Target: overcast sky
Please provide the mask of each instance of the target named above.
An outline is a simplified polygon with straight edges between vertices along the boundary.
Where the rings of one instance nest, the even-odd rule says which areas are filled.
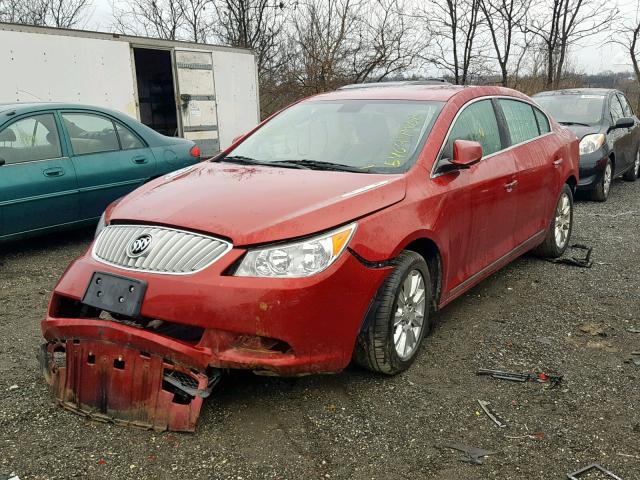
[[[575,47],[571,53],[571,62],[581,73],[595,73],[607,70],[620,71],[632,71],[631,65],[627,53],[619,46],[606,43],[611,37],[611,33],[605,33],[599,36],[588,38],[583,44]],[[94,13],[85,28],[90,30],[111,31],[111,0],[93,0]],[[612,4],[617,3],[620,14],[618,23],[630,19],[636,18],[640,9],[640,0],[613,0]]]

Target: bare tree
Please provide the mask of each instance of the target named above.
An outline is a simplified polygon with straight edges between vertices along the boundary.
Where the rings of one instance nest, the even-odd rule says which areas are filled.
[[[211,0],[182,0],[182,4],[185,26],[189,32],[187,38],[197,43],[206,43],[212,32],[212,24],[207,12],[214,10],[213,9]]]
[[[76,27],[86,20],[91,6],[91,0],[0,0],[0,21],[14,23],[26,24],[40,26],[49,26],[61,28],[69,28]]]
[[[217,16],[214,26],[215,33],[220,40],[229,45],[239,47],[252,49],[257,57],[258,70],[261,73],[270,68],[274,68],[281,53],[281,42],[285,19],[284,13],[285,3],[281,1],[269,0],[214,0],[214,6]]]
[[[484,63],[485,59],[477,47],[479,27],[483,19],[479,14],[480,10],[480,0],[430,0],[421,10],[419,15],[426,23],[428,29],[431,33],[436,52],[428,57],[430,62],[450,74],[455,84],[467,84],[473,74],[477,73]]]
[[[617,15],[617,8],[612,7],[610,0],[549,0],[548,3],[539,6],[543,13],[532,18],[528,28],[533,33],[539,38],[544,47],[546,56],[546,88],[558,88],[561,79],[563,74],[569,49],[581,41],[600,33],[610,26],[612,21]]]
[[[47,11],[48,25],[54,26],[60,28],[72,28],[82,25],[86,20],[87,9],[91,6],[90,0],[45,0],[48,6]]]
[[[380,81],[397,73],[419,68],[420,54],[427,42],[425,36],[420,37],[414,16],[405,15],[406,7],[404,0],[312,0],[301,4],[293,21],[293,32],[290,43],[295,51],[291,65],[293,74],[301,88],[308,93],[325,91],[346,83],[369,81]]]
[[[516,37],[520,33],[526,28],[527,15],[531,4],[531,0],[480,0],[479,3],[494,47],[496,59],[499,65],[502,79],[501,80],[502,86],[507,86],[509,73],[508,68]],[[518,64],[522,59],[520,56]],[[526,51],[522,48],[522,52]]]
[[[113,27],[118,31],[124,34],[144,35],[157,38],[173,40],[180,39],[180,34],[186,23],[183,4],[176,0],[132,0],[112,4],[114,23]]]

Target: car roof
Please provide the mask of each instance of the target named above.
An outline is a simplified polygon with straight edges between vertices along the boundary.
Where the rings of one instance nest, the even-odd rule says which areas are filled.
[[[320,94],[310,97],[304,101],[343,100],[388,100],[437,101],[446,102],[458,95],[462,95],[467,98],[499,95],[526,98],[523,94],[508,88],[492,86],[465,86],[446,84],[421,84],[411,83],[401,84],[394,83],[383,87],[378,84],[371,86],[365,85],[361,88],[348,88]]]
[[[35,112],[44,110],[59,109],[73,109],[92,110],[113,115],[119,116],[123,115],[119,112],[105,108],[96,106],[80,104],[57,102],[16,102],[12,103],[0,103],[0,113],[7,112],[14,112],[19,115],[19,114]]]
[[[607,94],[618,92],[618,89],[598,88],[571,88],[569,89],[565,89],[545,91],[537,93],[533,97],[549,96],[560,95],[579,95],[583,94],[602,95],[609,95]]]

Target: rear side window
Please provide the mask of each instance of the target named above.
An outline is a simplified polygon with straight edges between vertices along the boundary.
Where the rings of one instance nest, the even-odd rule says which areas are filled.
[[[511,145],[516,145],[527,141],[539,136],[538,124],[534,112],[533,107],[527,103],[522,102],[515,100],[499,99],[498,102],[503,112],[506,124],[511,140]]]
[[[116,122],[116,127],[122,149],[125,150],[144,148],[145,146],[139,138],[127,128],[120,124]]]
[[[60,158],[61,150],[59,137],[54,114],[40,114],[21,119],[4,128],[0,133],[0,159],[4,159],[6,164]]]
[[[453,125],[439,159],[451,159],[453,152],[453,143],[459,139],[479,142],[482,146],[484,156],[492,154],[502,149],[498,125],[497,121],[491,100],[482,100],[473,103],[466,107],[460,114]]]
[[[543,135],[550,132],[550,127],[549,122],[545,114],[539,109],[534,107],[533,109],[537,120],[540,134]]]
[[[112,151],[120,150],[120,148],[115,128],[113,122],[109,119],[98,115],[92,114],[62,113],[64,123],[70,138],[74,153],[79,155]]]

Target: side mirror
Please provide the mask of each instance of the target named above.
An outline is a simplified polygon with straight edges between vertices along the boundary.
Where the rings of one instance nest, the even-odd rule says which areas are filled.
[[[613,126],[609,128],[609,131],[617,129],[622,129],[633,128],[635,125],[635,120],[631,117],[621,117],[623,118],[619,118]]]
[[[458,139],[454,141],[453,148],[453,155],[451,160],[451,164],[460,169],[466,169],[480,161],[482,157],[483,153],[481,144],[478,142]]]

